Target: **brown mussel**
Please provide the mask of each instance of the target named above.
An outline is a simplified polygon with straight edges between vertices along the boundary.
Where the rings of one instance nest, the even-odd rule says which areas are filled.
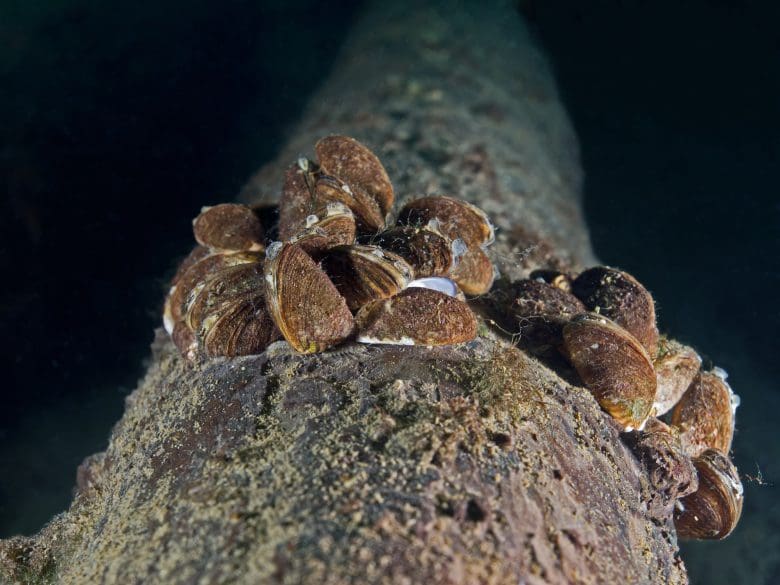
[[[576,315],[563,329],[563,337],[566,354],[587,388],[591,391],[602,408],[627,430],[639,429],[651,414],[656,390],[656,377],[650,357],[640,342],[630,333],[602,315],[591,313]]]
[[[392,185],[386,172],[380,161],[367,147],[350,137],[334,135],[322,138],[315,147],[318,163],[302,158],[287,170],[279,206],[279,237],[284,241],[294,238],[306,225],[307,218],[330,203],[341,203],[353,212],[359,230],[364,233],[376,233],[385,227],[387,216],[393,204],[394,196]]]
[[[184,262],[175,277],[166,300],[163,315],[163,320],[165,328],[182,354],[191,359],[196,357],[201,345],[202,337],[208,332],[193,328],[188,324],[193,320],[190,312],[201,292],[208,287],[219,283],[222,273],[239,266],[260,264],[263,255],[253,252],[245,252],[226,254],[217,253],[203,254],[200,248],[196,248]],[[199,302],[197,310],[207,314],[211,307],[205,307]],[[264,347],[255,347],[253,352],[262,351]],[[271,329],[267,334],[272,337],[275,331]]]
[[[322,139],[314,146],[320,166],[324,173],[337,177],[354,190],[358,188],[366,193],[378,205],[383,221],[392,208],[394,201],[394,194],[392,185],[384,167],[374,153],[355,139],[346,136],[332,135]]]
[[[271,317],[284,337],[296,351],[303,353],[319,352],[348,339],[354,333],[354,320],[346,301],[321,267],[296,244],[277,242],[268,247],[265,265],[266,297]]]
[[[511,306],[511,313],[519,327],[521,344],[525,346],[557,346],[561,344],[563,327],[576,315],[586,312],[585,306],[572,294],[561,288],[537,278],[521,280],[513,284],[511,294],[514,301]]]
[[[652,359],[656,353],[659,334],[657,329],[654,302],[649,292],[636,279],[626,272],[604,266],[597,266],[584,271],[575,278],[572,284],[572,291],[589,309],[607,317],[631,333],[645,348]]]
[[[480,247],[492,244],[494,240],[494,229],[486,214],[479,208],[467,202],[447,196],[426,196],[408,202],[399,213],[397,223],[401,225],[422,226],[428,225],[432,220],[442,233],[453,239],[459,238],[463,240],[468,247]]]
[[[307,218],[316,212],[322,206],[316,204],[315,195],[315,184],[318,171],[316,164],[302,157],[288,168],[285,174],[279,207],[278,236],[282,241],[286,241],[294,237],[307,226]]]
[[[356,315],[359,342],[365,343],[432,346],[453,344],[473,340],[477,333],[477,322],[473,313],[465,302],[444,292],[425,287],[412,286],[390,298],[366,304]]]
[[[333,176],[327,175],[321,175],[316,179],[314,199],[315,203],[319,205],[338,202],[347,206],[353,211],[360,231],[364,233],[376,233],[385,227],[385,219],[378,203],[363,189],[358,185],[350,185]]]
[[[482,248],[470,248],[461,256],[457,266],[448,274],[460,287],[465,293],[474,296],[485,294],[490,290],[497,276],[497,271],[488,256]]]
[[[698,488],[695,492],[680,499],[674,513],[674,523],[679,537],[686,539],[722,539],[729,535],[736,526],[741,515],[743,500],[743,487],[737,471],[727,455],[716,449],[707,449],[693,459],[698,478]]]
[[[701,365],[701,359],[695,350],[690,347],[663,336],[659,341],[657,354],[654,360],[654,367],[656,371],[657,387],[655,402],[656,416],[660,416],[671,410],[680,399],[692,382],[697,374]]]
[[[730,452],[735,424],[735,413],[740,399],[732,390],[726,380],[725,372],[719,369],[709,372],[699,372],[671,413],[671,424],[679,433],[683,446],[688,454],[694,457],[711,448],[726,453]]]
[[[645,471],[648,482],[643,499],[652,518],[664,523],[668,520],[679,499],[696,491],[698,487],[698,477],[691,459],[684,453],[678,436],[668,425],[656,418],[651,417],[646,423],[642,432],[632,433],[626,439]]]
[[[448,275],[459,262],[460,256],[467,250],[461,239],[452,240],[437,230],[433,224],[424,227],[404,226],[396,226],[382,232],[371,238],[371,243],[401,256],[412,268],[417,278]]]
[[[215,251],[224,252],[260,251],[264,250],[263,228],[259,218],[249,206],[238,204],[226,203],[202,208],[201,212],[193,221],[193,231],[197,242],[202,245]]]

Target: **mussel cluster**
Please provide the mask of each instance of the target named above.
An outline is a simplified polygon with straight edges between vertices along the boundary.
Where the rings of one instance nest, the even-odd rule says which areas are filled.
[[[555,348],[572,364],[580,378],[602,407],[627,431],[643,429],[648,421],[653,421],[653,433],[668,433],[670,443],[677,444],[685,457],[691,458],[698,480],[698,487],[678,500],[673,518],[679,535],[685,538],[724,538],[734,529],[741,514],[743,490],[737,471],[729,458],[739,397],[730,389],[724,370],[701,371],[702,360],[692,348],[658,334],[653,296],[638,281],[626,272],[610,267],[598,266],[586,270],[575,277],[552,270],[540,270],[513,284],[513,303],[509,311],[521,328],[521,342],[531,349],[542,351]],[[652,418],[666,415],[668,424]]]
[[[388,224],[394,201],[393,187],[382,164],[368,148],[348,136],[329,136],[316,143],[317,162],[301,158],[287,170],[279,206],[278,241],[267,243],[258,213],[246,205],[226,204],[205,208],[192,224],[198,247],[185,259],[172,282],[164,313],[165,326],[181,353],[193,360],[200,356],[233,356],[257,353],[282,336],[300,353],[319,352],[350,339],[368,343],[439,345],[463,342],[475,338],[478,324],[462,293],[477,295],[490,290],[496,272],[484,249],[494,240],[492,224],[479,208],[451,197],[429,196],[413,200],[401,209],[394,225]]]
[[[464,342],[477,336],[477,321],[463,295],[480,295],[489,291],[497,274],[485,251],[494,239],[493,227],[484,213],[474,205],[448,196],[427,196],[409,201],[390,222],[395,196],[385,168],[367,147],[346,136],[328,136],[315,144],[316,162],[302,157],[287,170],[279,204],[278,241],[269,242],[256,209],[235,203],[204,208],[192,224],[197,246],[183,262],[173,280],[164,309],[164,324],[180,352],[192,361],[202,356],[236,356],[262,352],[269,344],[283,337],[298,353],[320,352],[349,340],[368,343],[436,346]],[[553,270],[539,270],[510,285],[512,303],[499,309],[521,326],[520,344],[534,351],[558,350],[571,364],[598,402],[626,431],[641,430],[650,421],[652,443],[672,448],[671,467],[679,452],[694,479],[670,490],[678,535],[691,538],[723,538],[735,528],[742,508],[742,484],[729,456],[738,397],[731,391],[722,370],[701,371],[702,358],[691,348],[658,334],[653,297],[633,276],[611,267],[594,267],[574,276]],[[657,469],[663,468],[663,457],[656,457]]]

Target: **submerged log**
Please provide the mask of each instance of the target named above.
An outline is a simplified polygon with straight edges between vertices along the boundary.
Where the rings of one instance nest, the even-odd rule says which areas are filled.
[[[657,514],[647,470],[621,439],[618,428],[566,366],[540,360],[513,347],[511,339],[487,321],[480,338],[470,344],[436,349],[350,345],[317,355],[296,355],[284,341],[273,344],[263,355],[186,364],[162,330],[157,333],[147,374],[127,400],[125,414],[114,428],[107,451],[88,458],[79,469],[74,503],[35,536],[0,540],[0,580],[15,582],[109,583],[686,583],[669,514]],[[499,233],[491,254],[503,277],[484,305],[506,302],[504,285],[538,268],[578,269],[594,261],[580,207],[581,174],[575,136],[558,98],[547,63],[509,3],[431,4],[421,8],[412,2],[371,2],[349,37],[333,74],[316,94],[277,159],[252,178],[239,197],[246,202],[272,204],[277,200],[284,169],[324,134],[351,134],[374,150],[385,163],[399,198],[430,193],[454,194],[481,206],[494,219]]]

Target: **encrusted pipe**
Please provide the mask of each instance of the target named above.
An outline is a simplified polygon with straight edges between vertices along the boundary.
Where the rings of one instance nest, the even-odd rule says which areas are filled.
[[[312,355],[298,355],[284,342],[273,343],[262,355],[187,363],[160,330],[146,377],[130,396],[105,452],[89,457],[79,469],[76,494],[70,510],[51,521],[36,537],[0,540],[0,580],[67,583],[427,583],[683,583],[688,580],[677,550],[669,505],[651,505],[654,484],[648,470],[620,439],[620,429],[566,368],[563,375],[515,346],[486,320],[481,336],[471,343],[439,348],[349,345]],[[496,243],[489,251],[507,283],[536,269],[575,270],[594,263],[581,210],[581,173],[575,136],[557,94],[548,65],[511,2],[426,3],[378,0],[370,3],[352,31],[330,78],[320,87],[275,160],[253,176],[239,197],[243,202],[275,204],[286,168],[329,132],[353,136],[379,154],[400,198],[438,193],[459,196],[483,208],[496,224]],[[500,286],[488,301],[502,303]]]

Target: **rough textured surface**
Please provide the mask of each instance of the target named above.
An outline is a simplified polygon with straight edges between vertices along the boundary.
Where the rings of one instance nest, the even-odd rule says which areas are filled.
[[[301,155],[314,158],[314,145],[323,135],[340,133],[355,137],[377,154],[395,186],[396,211],[407,198],[430,194],[451,194],[474,203],[485,210],[499,229],[498,242],[493,254],[505,274],[513,269],[521,258],[543,259],[554,248],[560,263],[594,264],[579,200],[582,179],[575,136],[559,100],[547,63],[510,3],[463,3],[454,8],[450,3],[373,2],[357,23],[330,80],[313,97],[299,125],[294,128],[274,164],[266,165],[246,186],[241,197],[246,202],[276,204],[286,168]]]
[[[187,365],[161,331],[154,345],[151,365],[114,430],[107,452],[88,458],[79,470],[77,492],[70,510],[56,518],[36,536],[0,540],[0,580],[11,582],[113,583],[684,583],[686,579],[665,503],[647,508],[659,478],[653,478],[620,438],[616,426],[560,361],[544,363],[516,349],[485,321],[480,339],[465,345],[432,349],[348,345],[322,354],[301,356],[279,341],[263,355]],[[580,179],[575,138],[558,101],[546,64],[509,5],[412,8],[412,2],[375,2],[357,25],[333,76],[316,96],[278,159],[254,177],[243,193],[244,201],[274,203],[286,168],[300,154],[310,154],[316,138],[333,131],[357,137],[380,155],[399,195],[450,192],[484,207],[500,229],[491,253],[504,275],[483,306],[505,303],[510,282],[538,267],[580,266],[593,261],[578,202]]]

